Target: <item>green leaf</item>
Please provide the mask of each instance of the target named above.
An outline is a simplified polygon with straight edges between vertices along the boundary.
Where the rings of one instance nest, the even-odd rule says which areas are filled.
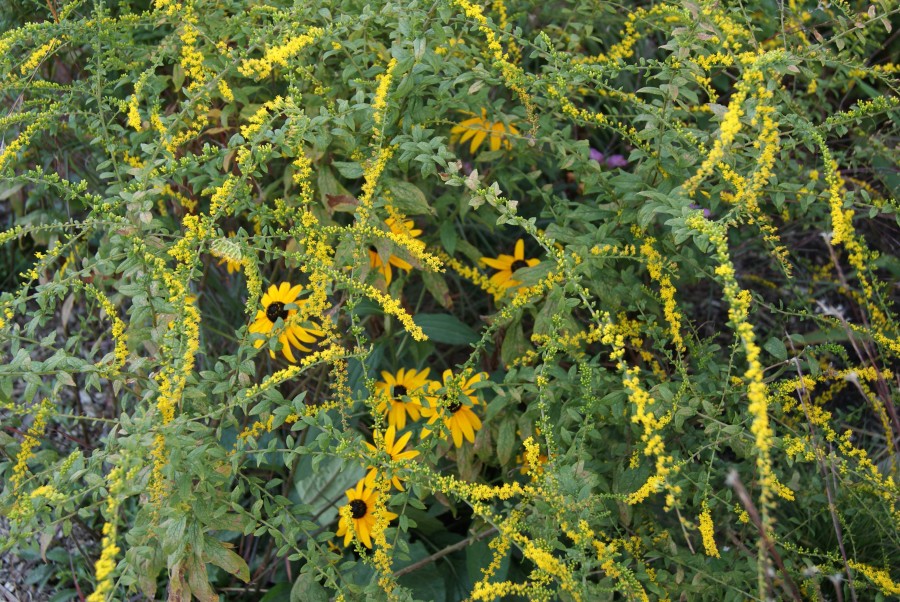
[[[443,276],[437,273],[426,271],[422,273],[423,282],[429,292],[442,307],[449,309],[452,305],[452,299],[449,293],[449,288]]]
[[[364,171],[362,165],[356,162],[350,162],[334,161],[332,164],[343,177],[350,179],[358,179],[363,177]]]
[[[501,347],[501,360],[505,366],[510,366],[514,360],[522,356],[532,348],[524,333],[523,327],[520,319],[518,319],[506,329],[503,341]]]
[[[392,192],[392,204],[403,213],[407,215],[412,215],[435,214],[434,209],[429,206],[425,194],[415,185],[405,181],[391,179],[386,181],[387,188]]]
[[[207,534],[204,538],[204,560],[217,566],[245,582],[249,582],[250,576],[248,565],[242,557],[226,547],[223,543]]]
[[[458,235],[454,223],[452,221],[444,221],[441,225],[439,231],[441,242],[446,252],[451,256],[455,254],[458,240]]]
[[[414,317],[414,321],[433,342],[456,345],[464,345],[476,343],[480,338],[477,333],[454,316],[447,314],[418,314]]]
[[[329,596],[324,587],[318,583],[311,573],[303,573],[298,577],[293,586],[290,593],[290,602],[328,602]]]
[[[497,442],[497,458],[503,466],[507,465],[513,457],[515,451],[516,435],[516,430],[517,426],[516,421],[512,416],[508,416],[500,425]]]
[[[783,342],[778,338],[773,337],[767,340],[763,347],[768,352],[775,358],[780,361],[783,361],[787,359],[787,350]]]
[[[287,582],[280,582],[273,586],[268,591],[260,600],[260,602],[290,602],[291,598],[291,590],[292,592],[291,584]]]

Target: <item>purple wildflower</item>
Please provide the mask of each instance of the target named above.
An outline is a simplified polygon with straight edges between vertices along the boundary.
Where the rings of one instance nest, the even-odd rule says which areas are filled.
[[[710,218],[711,214],[711,210],[707,208],[702,208],[702,212],[703,212],[705,218]],[[701,208],[698,204],[694,203],[690,203],[689,207],[696,210]]]
[[[624,156],[620,154],[615,154],[610,156],[606,159],[606,163],[608,167],[613,168],[621,167],[625,167],[628,163]]]

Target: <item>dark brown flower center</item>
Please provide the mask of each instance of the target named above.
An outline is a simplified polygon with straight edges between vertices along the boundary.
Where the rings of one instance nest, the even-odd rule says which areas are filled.
[[[459,401],[453,401],[448,407],[449,411],[454,414],[460,410],[463,404]]]
[[[289,311],[285,309],[285,304],[279,301],[271,302],[266,309],[266,316],[272,323],[276,322],[279,317],[286,321],[289,314]]]
[[[408,394],[407,388],[403,385],[398,384],[393,386],[394,396],[398,398]]]
[[[516,259],[510,266],[510,271],[513,272],[517,271],[517,270],[528,266],[527,262],[523,259]]]
[[[378,252],[377,248],[373,245],[369,245],[368,248],[369,251],[376,254],[377,256]]]
[[[363,500],[359,499],[355,499],[350,502],[351,515],[353,519],[362,519],[366,514],[368,509],[366,504]]]

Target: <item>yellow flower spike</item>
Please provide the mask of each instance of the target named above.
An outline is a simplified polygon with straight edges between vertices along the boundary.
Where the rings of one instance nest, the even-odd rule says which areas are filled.
[[[480,258],[481,263],[499,271],[490,277],[490,283],[501,292],[495,295],[495,301],[508,289],[517,287],[522,283],[512,277],[518,269],[535,266],[540,263],[540,259],[532,258],[526,259],[524,255],[524,239],[518,239],[515,246],[513,255],[501,254],[495,258],[485,257]]]
[[[470,141],[470,152],[474,155],[490,134],[490,151],[500,150],[501,146],[508,150],[512,148],[509,136],[518,135],[520,131],[511,124],[507,125],[500,121],[495,122],[488,120],[486,109],[482,108],[481,117],[472,117],[461,122],[451,129],[451,141],[462,144]]]
[[[714,525],[712,519],[711,512],[705,500],[702,504],[702,511],[699,517],[699,527],[705,551],[707,556],[719,558],[720,556],[714,537]]]
[[[405,447],[413,433],[408,432],[397,439],[395,427],[391,424],[383,436],[377,431],[374,438],[377,445],[366,443],[367,448],[374,453],[383,450],[388,454],[393,462],[397,462],[411,459],[418,456],[419,452],[414,450],[404,451]],[[374,488],[376,484],[378,469],[377,467],[371,467],[364,480],[366,487]],[[395,488],[402,491],[404,489],[400,480],[397,476],[393,476],[391,482]]]
[[[420,371],[402,368],[395,375],[385,371],[381,372],[382,380],[375,384],[375,389],[380,398],[376,409],[383,414],[387,412],[388,424],[392,427],[401,430],[405,428],[408,415],[411,421],[419,420],[423,408],[421,401],[430,387],[428,376],[430,369],[426,368]]]
[[[359,481],[355,489],[345,491],[349,501],[345,509],[341,509],[338,529],[336,535],[344,538],[344,545],[348,546],[355,536],[366,548],[372,549],[371,533],[375,524],[375,518],[374,514],[378,503],[379,494],[377,490],[366,486],[366,478]],[[392,520],[399,515],[382,509],[388,521]]]
[[[429,418],[427,423],[430,428],[440,417],[451,434],[454,444],[458,448],[462,446],[463,438],[473,444],[475,439],[475,432],[481,428],[482,422],[473,409],[481,403],[472,387],[477,383],[487,379],[487,374],[482,372],[468,378],[464,375],[457,380],[454,376],[452,370],[448,369],[442,375],[443,383],[433,382],[430,389],[432,396],[428,398],[430,407],[421,408],[422,416]],[[438,406],[437,391],[443,386],[448,393],[458,389],[458,396],[450,399],[446,408]],[[433,429],[425,427],[422,431],[422,438],[427,437]],[[463,398],[467,398],[471,405],[463,404]]]
[[[279,334],[278,339],[282,346],[282,351],[288,361],[293,363],[297,361],[291,349],[292,346],[300,351],[308,353],[313,349],[306,345],[316,343],[317,338],[325,334],[318,325],[311,321],[312,327],[305,327],[290,321],[298,310],[284,308],[288,304],[295,304],[301,307],[306,304],[307,300],[298,300],[298,296],[303,287],[299,285],[291,287],[289,283],[283,282],[279,285],[271,285],[267,292],[262,296],[262,304],[265,309],[258,311],[254,321],[249,328],[250,333],[269,333],[273,331],[276,322],[280,317],[285,323],[284,330]],[[265,341],[258,340],[253,343],[256,348],[261,347]],[[275,353],[270,351],[271,358],[275,357]]]

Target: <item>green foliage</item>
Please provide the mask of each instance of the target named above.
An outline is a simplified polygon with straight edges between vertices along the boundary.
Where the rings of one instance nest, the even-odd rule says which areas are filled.
[[[900,462],[898,277],[898,44],[896,3],[773,1],[680,3],[394,2],[52,2],[13,2],[0,18],[0,202],[1,232],[0,355],[0,552],[31,574],[14,585],[55,599],[342,600],[884,599],[900,594]]]

